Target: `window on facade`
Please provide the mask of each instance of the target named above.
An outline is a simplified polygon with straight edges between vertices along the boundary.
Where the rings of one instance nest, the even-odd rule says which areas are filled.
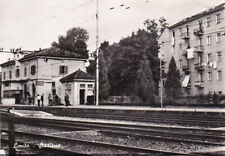
[[[211,23],[211,17],[208,17],[206,22],[206,26],[209,27],[210,27]]]
[[[182,49],[182,44],[179,44],[179,48],[181,52]]]
[[[88,88],[93,88],[93,84],[88,84]]]
[[[217,52],[217,58],[219,62],[220,60],[221,62],[222,58],[221,52]]]
[[[6,80],[6,72],[3,72],[3,80]]]
[[[217,92],[220,94],[218,95],[222,95],[222,91]]]
[[[199,81],[204,81],[203,77],[203,73],[199,73]]]
[[[212,72],[208,72],[208,81],[212,81]]]
[[[5,88],[6,87],[10,86],[10,83],[6,82],[7,83],[4,83]]]
[[[212,56],[210,52],[207,56],[207,61],[208,63],[212,61]]]
[[[182,67],[182,60],[179,60],[179,66]]]
[[[36,67],[37,66],[33,65],[31,67],[31,75],[35,75],[36,73]]]
[[[210,45],[211,43],[211,36],[207,36],[207,45]]]
[[[216,23],[219,24],[221,19],[220,18],[220,14],[217,14],[216,17]]]
[[[216,42],[220,42],[220,38],[221,34],[219,33],[217,33],[216,36]]]
[[[71,84],[65,84],[65,91],[67,92],[71,92]]]
[[[15,77],[16,75],[17,79],[20,75],[20,69],[16,69]]]
[[[24,77],[28,76],[27,75],[27,67],[24,67]]]
[[[10,69],[9,74],[9,79],[12,79],[12,71]]]
[[[80,88],[85,88],[85,84],[80,84]]]
[[[62,74],[67,74],[68,72],[68,66],[60,66],[59,69],[59,73]]]
[[[182,35],[182,28],[179,28],[179,35]]]
[[[218,71],[217,74],[217,80],[222,80],[222,71]]]
[[[172,32],[173,37],[175,37],[175,31]]]

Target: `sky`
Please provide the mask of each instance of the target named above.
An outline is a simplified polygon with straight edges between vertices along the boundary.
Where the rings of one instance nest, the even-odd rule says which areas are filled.
[[[96,0],[0,0],[0,48],[4,48],[4,50],[8,50],[12,48],[21,48],[25,50],[36,50],[50,47],[52,42],[58,40],[58,36],[65,35],[67,30],[74,27],[81,27],[87,30],[89,34],[89,39],[87,43],[89,51],[93,51],[96,47],[96,20],[95,16],[96,12]],[[129,36],[133,32],[134,32],[139,28],[143,28],[143,22],[147,19],[158,19],[162,16],[166,18],[169,24],[173,24],[182,19],[219,4],[225,2],[225,0],[99,0],[99,37],[100,43],[106,40],[111,43],[118,42],[121,38]],[[5,62],[12,55],[5,53],[0,53],[0,63]]]

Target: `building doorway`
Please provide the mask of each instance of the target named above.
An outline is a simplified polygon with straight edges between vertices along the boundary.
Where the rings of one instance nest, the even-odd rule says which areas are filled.
[[[80,89],[80,105],[84,105],[85,103],[85,89]]]

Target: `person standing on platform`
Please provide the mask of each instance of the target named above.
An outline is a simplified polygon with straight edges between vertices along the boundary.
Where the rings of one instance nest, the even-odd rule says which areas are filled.
[[[43,107],[44,105],[44,94],[42,94],[41,97],[41,103]]]
[[[67,106],[71,105],[69,99],[69,95],[67,94],[65,94],[64,101],[65,99],[66,106]]]
[[[48,97],[48,103],[49,101],[48,105],[51,106],[52,104],[52,97],[50,93]]]
[[[28,97],[28,103],[30,106],[32,102],[32,98],[29,92]]]
[[[41,96],[38,94],[37,97],[38,107],[40,107]]]

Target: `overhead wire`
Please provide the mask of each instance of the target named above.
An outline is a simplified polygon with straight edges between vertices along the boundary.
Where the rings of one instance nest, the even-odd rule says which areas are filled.
[[[90,15],[92,16],[87,16],[78,18],[74,18],[71,20],[84,21],[86,23],[91,21],[94,20],[95,20],[95,15]],[[94,0],[91,0],[81,6],[70,9],[66,11],[63,12],[65,13],[71,11],[74,9],[79,9],[91,3]],[[131,2],[123,3],[119,6],[115,7],[114,8],[116,9],[120,7],[125,7],[123,6],[129,5],[135,2],[133,1],[129,1]],[[109,10],[110,12],[109,8],[107,8],[103,10],[100,10],[100,14],[104,13],[105,14],[106,11],[108,11],[108,13],[110,13]],[[30,34],[37,32],[41,30],[37,30],[35,31],[30,31],[29,36],[31,37],[26,37],[27,39],[32,38],[32,35]],[[61,29],[62,26],[63,28],[65,24],[63,23],[59,25],[61,25],[60,28],[58,24],[57,26],[57,30]],[[39,26],[41,26],[39,25],[46,23],[43,21],[42,21],[38,24],[36,25]],[[20,35],[15,35],[11,38],[14,40],[17,38],[14,36],[18,36]],[[125,8],[124,10],[116,11],[118,12],[122,12],[126,11]],[[110,14],[106,14],[106,15],[101,15],[102,18],[104,16],[105,17],[109,15]],[[50,31],[55,31],[55,29],[49,29],[51,30],[47,30]],[[55,16],[55,18],[56,18],[62,14],[57,14],[59,15]],[[138,5],[134,6],[136,5],[132,6],[132,7],[136,7],[140,5]],[[142,4],[147,3],[145,2],[143,3],[142,1]],[[46,22],[49,22],[49,21],[46,20]]]

